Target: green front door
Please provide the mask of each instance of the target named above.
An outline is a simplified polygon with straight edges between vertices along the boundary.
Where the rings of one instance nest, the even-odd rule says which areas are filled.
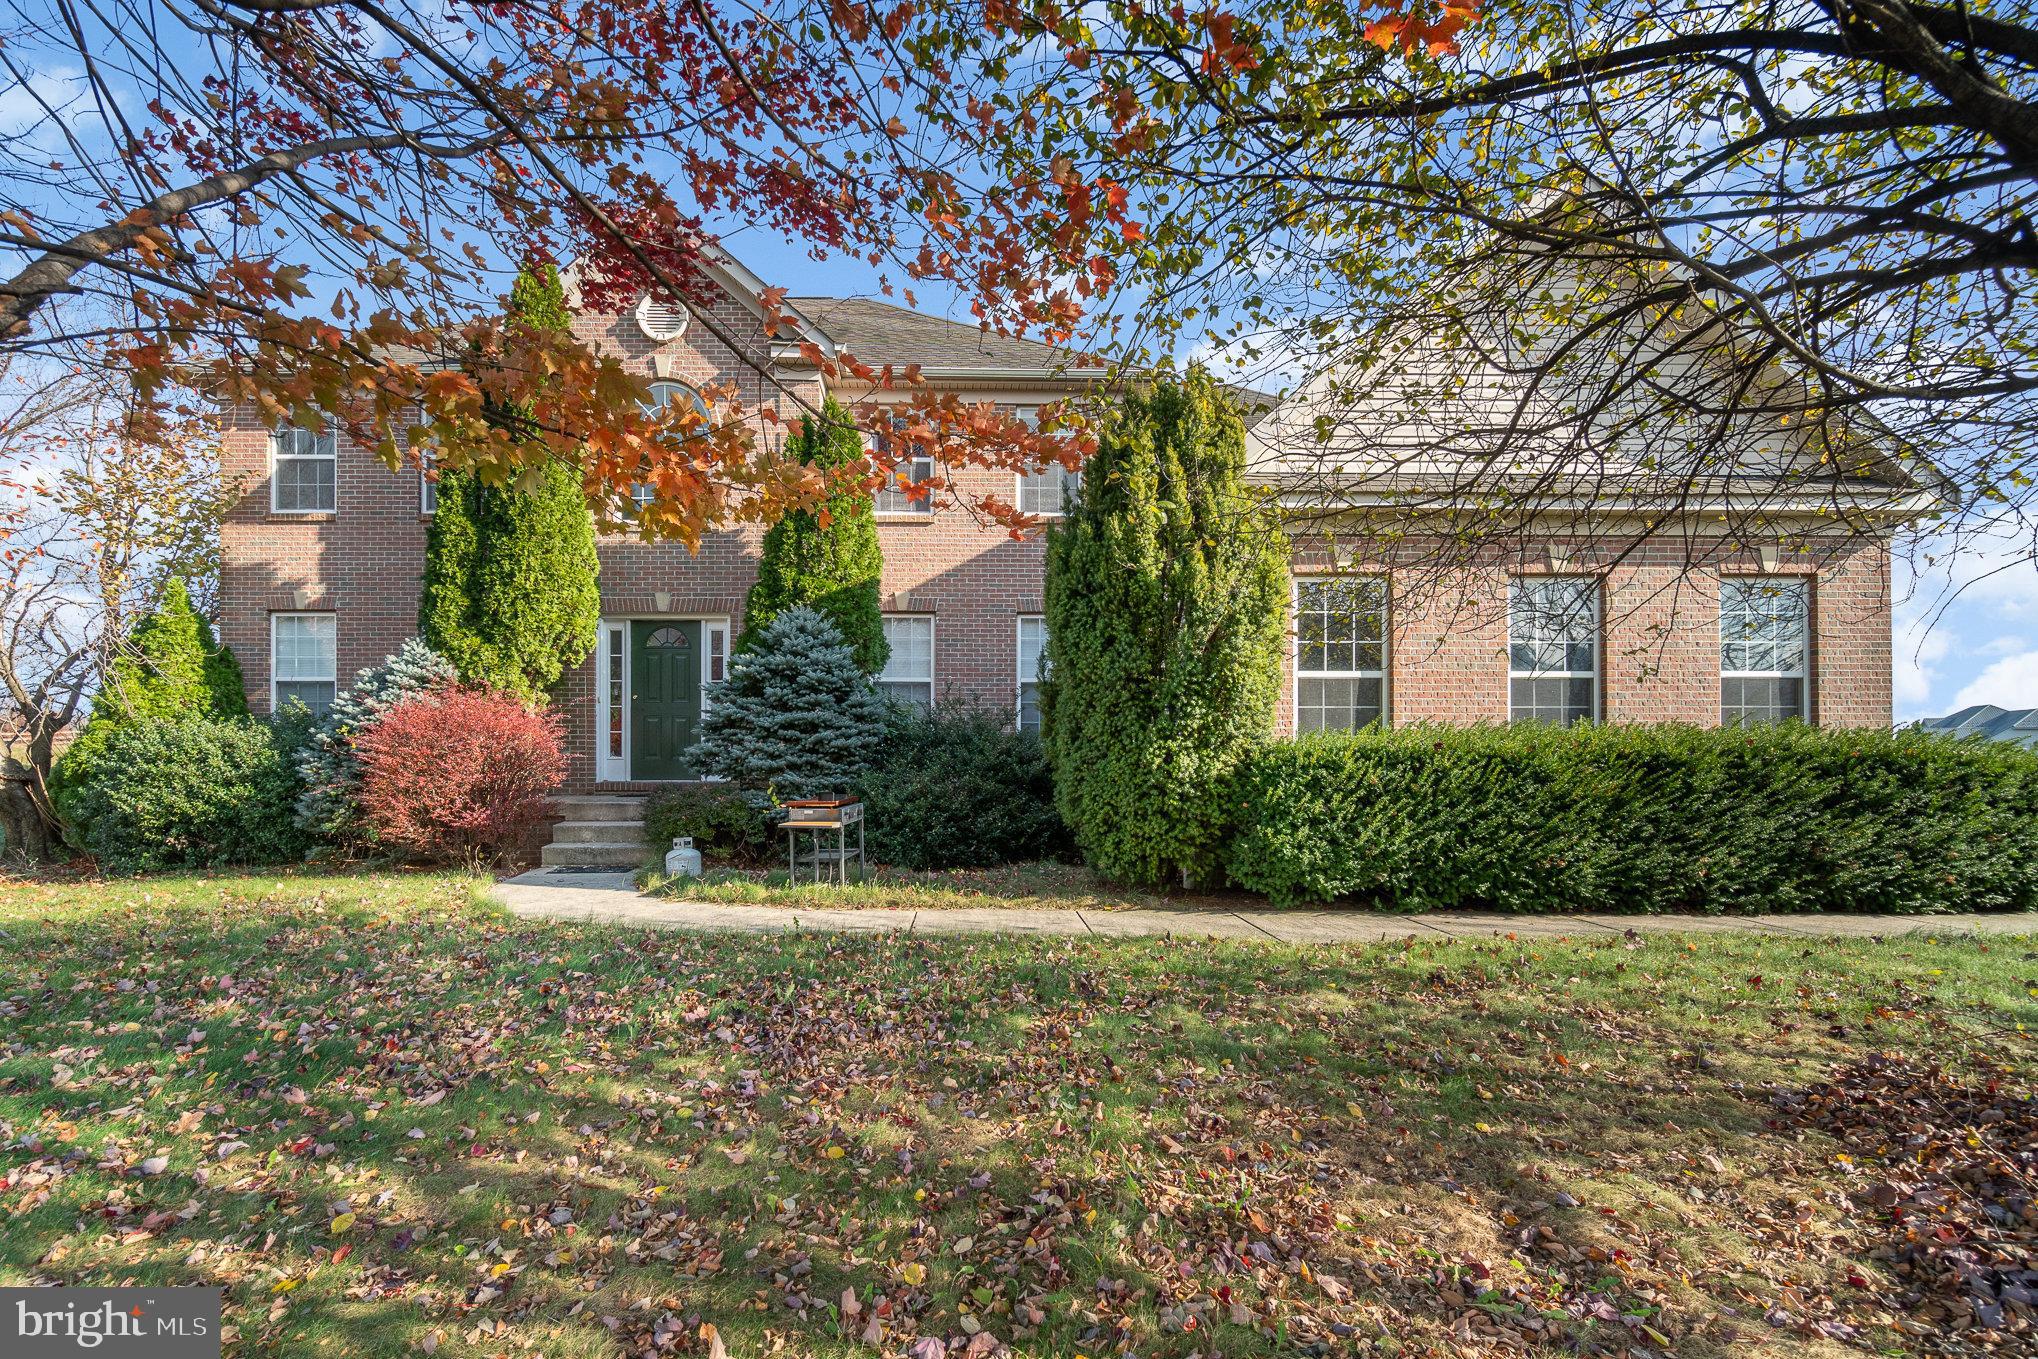
[[[630,686],[631,742],[631,778],[639,780],[678,780],[698,777],[691,759],[701,716],[701,622],[637,621],[631,623]]]

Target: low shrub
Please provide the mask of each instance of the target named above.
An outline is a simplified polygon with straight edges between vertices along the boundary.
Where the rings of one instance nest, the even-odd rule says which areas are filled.
[[[705,857],[753,865],[765,859],[772,848],[774,818],[758,798],[724,784],[678,785],[653,794],[646,803],[644,826],[648,841],[662,855],[676,837],[690,837]]]
[[[1055,808],[1051,768],[1038,738],[1008,729],[1002,717],[967,711],[903,711],[893,713],[876,765],[859,782],[865,809],[868,852],[875,861],[915,870],[989,867],[1007,863],[1066,857],[1073,853],[1070,832]]]
[[[388,707],[372,724],[354,733],[353,746],[361,766],[360,806],[366,823],[382,841],[424,859],[473,865],[514,859],[530,852],[552,812],[550,794],[566,776],[561,722],[551,713],[535,711],[507,693],[473,688],[449,688],[417,694]]]
[[[2038,907],[2038,756],[2011,746],[1907,734],[1784,726],[1716,730],[1673,726],[1409,728],[1311,737],[1266,746],[1248,761],[1231,787],[1239,824],[1227,850],[1227,869],[1235,882],[1281,903],[1356,898],[1411,910],[1476,906],[1515,911],[1904,912]]]
[[[157,718],[135,719],[110,732],[92,778],[78,789],[84,845],[108,871],[121,872],[293,861],[302,858],[309,841],[295,825],[291,809],[298,791],[297,779],[277,731],[251,718]]]

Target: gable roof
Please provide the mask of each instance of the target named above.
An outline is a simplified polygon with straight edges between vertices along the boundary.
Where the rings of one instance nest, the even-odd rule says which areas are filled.
[[[2038,709],[2007,710],[1994,705],[1983,704],[1968,707],[1946,716],[1921,720],[1916,724],[1919,729],[1960,737],[1981,736],[1994,740],[2011,742],[2038,749]]]
[[[929,315],[874,298],[788,297],[789,305],[808,318],[838,346],[870,364],[917,365],[930,376],[1077,376],[1078,353],[1037,341],[997,334],[975,324]],[[1085,371],[1101,374],[1101,367]]]

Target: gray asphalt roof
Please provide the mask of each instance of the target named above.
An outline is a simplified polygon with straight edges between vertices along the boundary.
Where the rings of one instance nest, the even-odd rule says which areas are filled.
[[[1920,720],[1917,725],[1922,729],[1963,737],[1980,735],[1993,740],[2009,741],[2038,749],[2038,709],[2007,710],[1993,705],[1984,704],[1969,706],[1947,716]]]
[[[982,330],[975,322],[957,321],[915,312],[904,307],[873,299],[816,297],[789,297],[788,301],[823,330],[838,345],[867,363],[900,365],[917,364],[925,368],[1052,369],[1073,365],[1074,351]]]

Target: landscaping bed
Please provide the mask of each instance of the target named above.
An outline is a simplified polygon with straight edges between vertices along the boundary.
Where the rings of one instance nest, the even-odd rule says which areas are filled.
[[[697,935],[512,920],[475,900],[479,879],[449,876],[151,879],[18,885],[0,893],[0,1283],[221,1283],[233,1354],[849,1354],[990,1359],[1006,1350],[1056,1355],[1727,1354],[1761,1342],[1795,1354],[2029,1352],[2031,1314],[2018,1289],[2030,1239],[2012,1180],[2028,1133],[2038,966],[2025,940],[1708,938],[1444,941],[1303,950],[1216,941]],[[1958,1188],[1970,1256],[1904,1241],[1904,1209]],[[1987,1270],[1990,1312],[1971,1302],[1961,1260]],[[1932,1150],[1925,1162],[1897,1164],[1906,1138]]]

